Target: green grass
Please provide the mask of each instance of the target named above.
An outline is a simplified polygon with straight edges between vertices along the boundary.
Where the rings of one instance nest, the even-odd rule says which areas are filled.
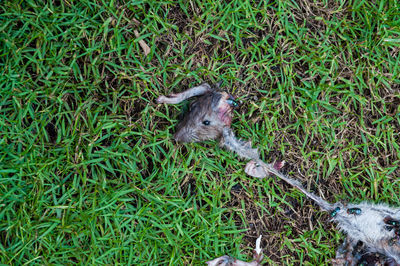
[[[305,1],[150,1],[53,1],[43,4],[38,1],[1,1],[0,9],[0,262],[6,264],[139,264],[178,265],[201,264],[224,253],[249,261],[257,236],[263,233],[264,263],[326,265],[345,236],[338,233],[326,214],[322,213],[299,193],[275,178],[256,180],[244,175],[244,161],[218,147],[217,143],[175,145],[171,140],[181,106],[166,106],[153,104],[158,95],[180,91],[203,82],[223,81],[223,88],[236,95],[242,103],[232,123],[237,135],[258,145],[266,162],[281,158],[288,162],[290,175],[299,179],[312,190],[330,201],[358,202],[364,200],[399,205],[400,145],[400,6],[397,0]],[[141,39],[152,49],[146,57],[140,45]]]

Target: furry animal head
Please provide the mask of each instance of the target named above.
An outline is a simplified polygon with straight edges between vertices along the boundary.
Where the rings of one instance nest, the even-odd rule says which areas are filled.
[[[237,106],[237,104],[232,96],[225,92],[211,91],[201,96],[193,102],[191,103],[188,111],[178,125],[176,133],[174,135],[174,139],[179,142],[198,142],[206,140],[212,140],[220,138],[224,127],[230,127],[232,119],[232,109]]]

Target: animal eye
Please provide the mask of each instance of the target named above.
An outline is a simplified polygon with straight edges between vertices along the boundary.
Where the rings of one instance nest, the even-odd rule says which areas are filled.
[[[210,121],[208,120],[204,120],[203,123],[205,125],[210,125]]]

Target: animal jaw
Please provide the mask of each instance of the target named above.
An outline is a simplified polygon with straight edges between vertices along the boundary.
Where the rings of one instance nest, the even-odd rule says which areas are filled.
[[[221,92],[221,98],[219,102],[218,103],[217,109],[218,117],[226,128],[231,126],[232,119],[233,113],[232,115],[233,109],[233,108],[237,106],[236,102],[232,96],[225,92]]]

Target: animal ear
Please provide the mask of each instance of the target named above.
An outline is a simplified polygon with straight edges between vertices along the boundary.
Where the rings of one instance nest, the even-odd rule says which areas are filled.
[[[192,111],[197,108],[198,104],[198,101],[194,101],[190,103],[189,106],[188,110],[191,111]]]

